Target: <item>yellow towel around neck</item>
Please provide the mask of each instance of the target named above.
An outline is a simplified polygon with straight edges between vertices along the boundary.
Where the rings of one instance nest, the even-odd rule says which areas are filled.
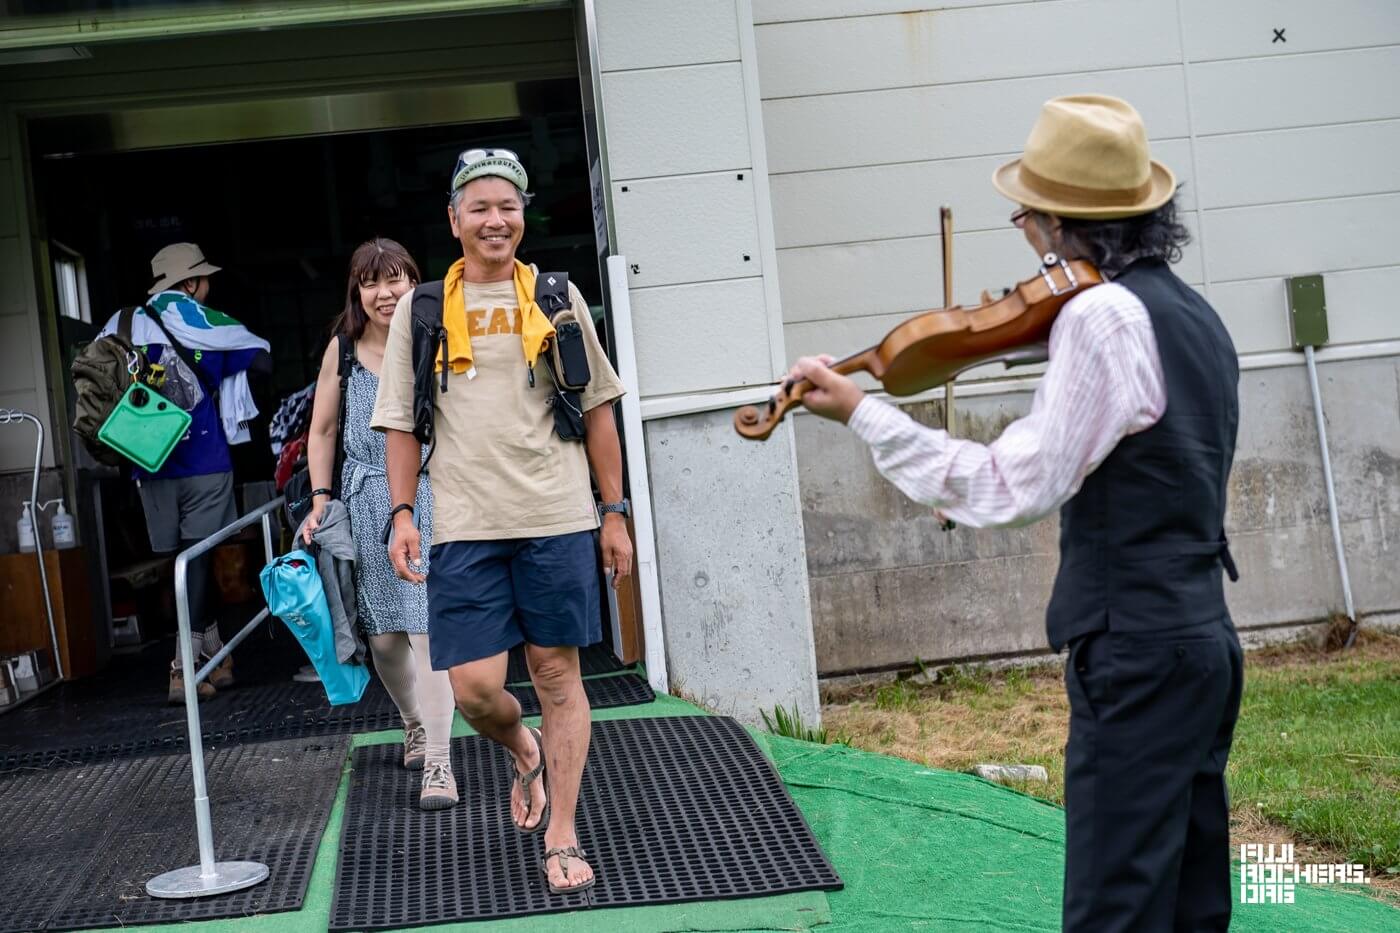
[[[449,269],[444,279],[443,302],[443,321],[447,336],[447,356],[453,374],[462,374],[472,370],[473,360],[470,337],[467,326],[463,281],[464,260],[459,259]],[[523,352],[527,364],[533,367],[548,340],[555,335],[555,329],[534,299],[536,275],[533,269],[516,259],[513,279],[521,321],[521,332]],[[441,372],[442,360],[440,353],[435,360],[435,372]]]

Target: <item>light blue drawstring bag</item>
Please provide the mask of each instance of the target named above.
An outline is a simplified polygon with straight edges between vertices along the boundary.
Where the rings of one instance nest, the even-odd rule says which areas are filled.
[[[270,613],[281,619],[302,646],[321,679],[331,706],[355,703],[361,698],[370,680],[368,668],[362,664],[340,662],[337,657],[330,613],[315,558],[305,550],[296,549],[268,564],[260,573],[260,580]]]

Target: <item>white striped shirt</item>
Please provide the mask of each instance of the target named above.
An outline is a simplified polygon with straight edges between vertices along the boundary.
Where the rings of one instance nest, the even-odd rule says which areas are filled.
[[[1012,423],[991,445],[951,437],[944,431],[925,427],[887,403],[867,396],[847,422],[854,433],[871,447],[877,470],[911,499],[934,508],[957,523],[975,527],[1017,526],[1036,521],[1069,500],[1122,438],[1156,424],[1166,408],[1165,384],[1150,319],[1141,301],[1125,287],[1108,282],[1077,295],[1062,309],[1051,330],[1048,367],[1035,393],[1030,414]]]

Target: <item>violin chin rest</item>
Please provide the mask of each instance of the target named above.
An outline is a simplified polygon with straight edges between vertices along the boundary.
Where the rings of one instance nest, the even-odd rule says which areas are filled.
[[[1048,343],[1034,343],[1009,350],[985,362],[1002,362],[1008,369],[1018,366],[1032,365],[1047,362],[1049,358]]]

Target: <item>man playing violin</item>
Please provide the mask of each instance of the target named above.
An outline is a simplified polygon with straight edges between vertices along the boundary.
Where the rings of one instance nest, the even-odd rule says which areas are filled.
[[[819,415],[845,423],[871,448],[876,468],[907,495],[961,524],[978,527],[1023,525],[1060,509],[1060,564],[1047,611],[1047,638],[1055,651],[1069,645],[1066,686],[1071,712],[1066,758],[1066,853],[1063,924],[1067,931],[1227,930],[1231,911],[1226,765],[1242,691],[1242,653],[1223,595],[1222,569],[1237,578],[1222,526],[1238,422],[1238,360],[1217,312],[1170,271],[1189,235],[1178,221],[1174,175],[1150,156],[1141,117],[1126,101],[1086,94],[1047,101],[1020,157],[996,170],[993,185],[1020,206],[1011,218],[1037,254],[1091,261],[1106,280],[1065,303],[1051,330],[1049,364],[1028,413],[987,446],[924,427],[830,369],[831,357],[800,359],[791,373],[812,383],[801,401]]]

